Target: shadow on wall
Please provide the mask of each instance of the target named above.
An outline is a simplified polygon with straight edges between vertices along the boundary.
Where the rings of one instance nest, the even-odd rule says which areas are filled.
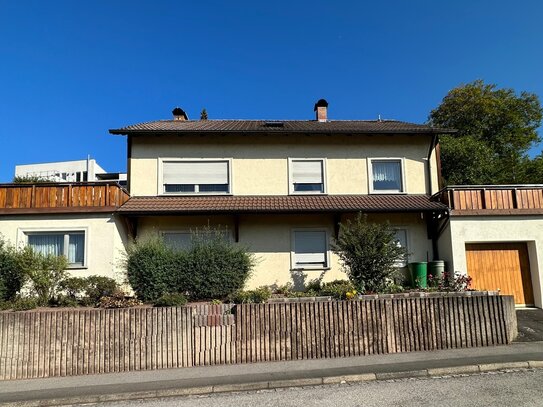
[[[312,281],[316,280],[320,282],[322,281],[327,271],[328,270],[323,270],[317,278],[309,280],[307,274],[302,270],[298,270],[294,269],[296,270],[291,270],[291,275],[294,291],[301,291],[305,290],[308,284]]]

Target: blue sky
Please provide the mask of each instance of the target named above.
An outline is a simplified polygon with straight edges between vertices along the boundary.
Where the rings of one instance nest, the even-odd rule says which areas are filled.
[[[125,170],[126,139],[108,134],[108,129],[144,121],[170,118],[173,106],[183,107],[192,119],[205,107],[211,118],[313,119],[313,102],[322,97],[330,102],[330,119],[374,119],[379,116],[422,123],[451,87],[480,78],[503,87],[534,92],[543,98],[543,1],[529,1],[372,1],[199,1],[32,1],[0,0],[0,182],[11,181],[15,164],[86,158],[89,153],[108,171]]]

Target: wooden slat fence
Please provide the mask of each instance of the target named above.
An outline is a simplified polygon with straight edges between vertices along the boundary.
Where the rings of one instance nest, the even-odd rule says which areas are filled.
[[[116,183],[90,183],[50,184],[4,184],[0,185],[0,209],[49,209],[53,208],[118,207],[125,203],[129,197],[128,193]]]
[[[513,296],[448,294],[422,297],[385,296],[355,301],[331,301],[232,305],[202,305],[189,307],[139,308],[112,310],[74,310],[35,312],[0,312],[0,376],[2,380],[132,371],[236,363],[343,357],[415,351],[498,345],[509,343],[517,333]]]

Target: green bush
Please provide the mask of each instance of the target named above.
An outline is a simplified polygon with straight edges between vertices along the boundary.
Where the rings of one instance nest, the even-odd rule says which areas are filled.
[[[15,248],[4,241],[0,234],[0,302],[10,301],[14,299],[21,289],[25,281],[25,276],[19,252]]]
[[[126,264],[127,268],[128,280],[138,297],[144,301],[154,302],[164,294],[175,292],[184,293],[191,299],[196,300],[217,298],[222,299],[226,298],[233,293],[242,289],[249,276],[254,264],[253,257],[245,249],[230,242],[224,230],[208,227],[192,233],[191,246],[188,250],[175,250],[167,247],[161,239],[153,239],[137,242],[129,250]]]
[[[248,254],[245,248],[236,246],[230,242],[225,231],[208,228],[192,233],[192,247],[178,256],[177,279],[177,286],[180,292],[187,291],[191,299],[201,299],[224,298],[237,291],[242,289],[249,277],[254,264],[252,255]]]
[[[92,304],[98,303],[102,297],[108,296],[112,295],[119,290],[119,286],[117,282],[113,279],[108,277],[95,275],[91,275],[85,279],[87,285],[85,291],[85,295]]]
[[[14,311],[24,311],[34,309],[42,305],[39,298],[33,297],[19,297],[14,300],[10,302],[10,309]]]
[[[63,292],[64,299],[63,300],[57,299],[57,304],[63,306],[61,303],[66,303],[66,306],[82,305],[87,306],[93,306],[97,304],[102,297],[110,296],[114,293],[119,290],[119,286],[115,280],[111,278],[102,276],[93,275],[85,278],[75,277],[64,278],[59,284],[59,291]]]
[[[154,302],[154,306],[157,307],[183,306],[188,302],[186,296],[180,293],[167,293],[164,294]]]
[[[271,296],[271,290],[267,287],[260,287],[253,290],[248,290],[244,291],[242,290],[238,291],[231,295],[230,300],[235,303],[265,303]]]
[[[320,296],[330,296],[338,300],[343,300],[347,299],[347,293],[353,292],[355,289],[354,285],[348,280],[336,280],[322,284],[320,292]]]
[[[349,220],[341,226],[341,232],[339,238],[332,242],[332,249],[339,257],[344,269],[357,290],[361,292],[379,292],[384,286],[388,278],[392,277],[397,271],[397,263],[405,258],[407,251],[397,243],[394,229],[387,223],[371,223],[367,221],[367,217],[359,213],[353,221]]]
[[[128,250],[126,262],[126,266],[128,281],[134,291],[140,300],[151,302],[156,300],[164,294],[172,291],[178,284],[176,280],[177,271],[176,268],[176,262],[177,253],[173,250],[165,245],[161,239],[156,238],[140,241],[136,241]]]
[[[45,255],[35,251],[30,247],[26,246],[20,253],[23,269],[26,276],[31,284],[30,288],[36,295],[41,305],[47,305],[56,297],[60,289],[60,283],[67,278],[67,259],[63,256],[56,256],[51,254]]]

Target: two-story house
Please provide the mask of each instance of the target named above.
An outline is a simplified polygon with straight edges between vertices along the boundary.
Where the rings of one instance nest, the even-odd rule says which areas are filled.
[[[344,277],[337,258],[330,250],[330,239],[339,233],[339,222],[361,211],[368,214],[370,220],[381,221],[387,220],[396,228],[399,242],[408,248],[409,261],[427,261],[437,257],[437,221],[448,211],[446,206],[429,198],[439,190],[439,161],[436,152],[438,134],[451,131],[421,125],[389,120],[357,121],[336,121],[327,119],[328,102],[320,100],[314,105],[315,119],[302,121],[228,120],[189,120],[183,110],[175,108],[173,119],[137,124],[109,131],[113,134],[128,136],[128,188],[132,198],[117,211],[127,219],[132,238],[160,234],[170,244],[182,246],[188,244],[191,229],[207,225],[228,227],[233,240],[249,248],[257,257],[256,270],[249,283],[251,287],[305,281],[323,276],[325,281]]]

